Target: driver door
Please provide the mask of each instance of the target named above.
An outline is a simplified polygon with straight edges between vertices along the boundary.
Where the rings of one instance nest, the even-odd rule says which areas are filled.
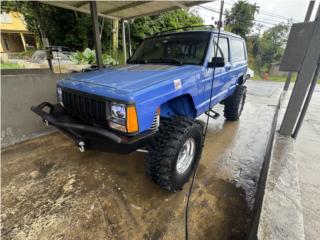
[[[230,53],[229,40],[227,37],[221,36],[219,39],[218,49],[217,46],[217,38],[215,37],[213,41],[211,52],[209,57],[210,61],[215,55],[215,51],[217,50],[217,57],[223,57],[225,62],[225,67],[219,67],[215,69],[215,77],[213,81],[212,98],[212,102],[211,107],[222,100],[227,93],[229,87],[232,83],[231,79],[228,73],[231,69]],[[208,68],[207,71],[204,86],[205,84],[205,93],[206,99],[210,99],[211,84],[213,73],[213,68]]]

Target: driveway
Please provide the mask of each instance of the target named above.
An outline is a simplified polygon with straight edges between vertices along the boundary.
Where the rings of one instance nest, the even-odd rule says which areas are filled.
[[[120,155],[90,151],[81,154],[71,140],[59,133],[53,134],[31,140],[3,149],[2,154],[1,182],[2,203],[2,239],[173,239],[184,239],[184,212],[189,184],[181,191],[173,194],[159,188],[144,172],[145,153],[137,152],[127,155]],[[222,116],[217,120],[211,120],[190,203],[189,239],[244,239],[250,226],[252,205],[274,111],[282,85],[262,82],[249,82],[247,100],[240,122],[226,122]],[[223,109],[220,104],[215,109],[223,114]],[[200,120],[206,120],[203,115]]]

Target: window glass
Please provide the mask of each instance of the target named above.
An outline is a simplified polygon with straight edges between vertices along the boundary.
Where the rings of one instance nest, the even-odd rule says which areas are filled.
[[[219,46],[223,55],[223,56],[225,60],[225,62],[228,62],[229,60],[229,52],[228,39],[226,38],[220,38],[219,41]]]
[[[219,39],[219,46],[217,54],[217,57],[224,57],[226,63],[227,62],[229,61],[229,48],[228,39],[223,37],[222,37],[220,38]],[[217,40],[215,37],[215,42],[213,52],[212,50],[210,60],[215,56],[216,44]]]
[[[174,34],[154,37],[143,41],[134,54],[128,63],[141,63],[145,62],[150,63],[158,63],[162,62],[167,63],[173,62],[173,60],[178,61],[184,64],[202,64],[206,50],[210,37],[209,33],[183,33],[179,34]]]
[[[231,49],[232,59],[234,62],[238,61],[242,61],[246,60],[245,51],[244,45],[242,40],[236,39],[232,39],[231,42]]]

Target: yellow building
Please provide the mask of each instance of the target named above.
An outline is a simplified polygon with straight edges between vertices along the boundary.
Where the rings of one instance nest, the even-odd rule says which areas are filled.
[[[28,31],[27,27],[22,15],[17,12],[1,12],[0,17],[1,40],[0,43],[0,52],[18,52],[25,51],[29,48],[35,48],[36,44],[34,34]]]

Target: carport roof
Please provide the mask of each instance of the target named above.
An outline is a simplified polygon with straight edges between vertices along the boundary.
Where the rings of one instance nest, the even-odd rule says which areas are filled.
[[[211,2],[209,1],[202,1],[198,0],[192,1],[163,1],[159,0],[147,1],[113,1],[105,0],[103,1],[97,1],[97,10],[99,16],[111,19],[129,19],[138,18],[138,17],[155,15],[166,11],[175,10],[180,8],[184,8],[186,9],[190,7],[204,3]],[[90,14],[90,6],[89,1],[44,1],[40,0],[40,2],[50,5],[63,8],[86,13]]]

